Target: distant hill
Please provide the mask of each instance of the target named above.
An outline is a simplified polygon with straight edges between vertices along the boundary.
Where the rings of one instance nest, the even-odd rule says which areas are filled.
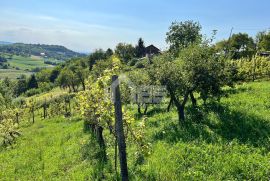
[[[14,43],[4,41],[0,41],[0,45],[7,45],[12,44]]]
[[[47,58],[50,58],[60,60],[65,60],[76,57],[82,57],[86,55],[84,54],[75,52],[66,48],[67,47],[57,45],[53,45],[35,44],[13,43],[14,44],[1,44],[0,42],[0,53],[7,53],[15,55],[28,56],[34,55],[35,56],[43,56]]]

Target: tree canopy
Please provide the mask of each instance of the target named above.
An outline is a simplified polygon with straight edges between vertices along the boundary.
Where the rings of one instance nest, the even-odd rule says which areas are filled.
[[[199,22],[196,22],[189,20],[190,21],[178,22],[173,22],[169,28],[169,32],[166,33],[167,37],[166,36],[166,41],[169,45],[170,47],[170,51],[174,53],[176,56],[179,51],[179,49],[188,47],[191,44],[196,42],[200,42],[202,37],[201,32],[201,24],[200,26]]]

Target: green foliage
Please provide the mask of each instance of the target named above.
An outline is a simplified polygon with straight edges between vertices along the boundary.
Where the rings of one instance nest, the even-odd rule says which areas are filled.
[[[259,32],[256,37],[257,41],[257,44],[258,50],[263,51],[270,51],[270,32],[266,33],[268,32]]]
[[[7,59],[5,57],[1,56],[0,57],[0,63],[7,62]]]
[[[9,107],[8,105],[10,105],[14,96],[15,96],[15,91],[16,83],[7,78],[3,79],[5,80],[0,80],[0,94],[3,99],[3,102],[1,104],[2,106]]]
[[[93,69],[91,71],[91,75],[92,75],[94,79],[96,79],[101,76],[103,72],[107,69],[111,69],[113,65],[112,58],[108,58],[110,59],[106,59],[98,61],[93,67]]]
[[[106,54],[106,58],[108,58],[112,56],[114,52],[113,51],[112,49],[108,48],[105,53]]]
[[[175,104],[178,110],[179,116],[179,120],[184,120],[184,109],[188,99],[195,92],[199,93],[201,98],[205,101],[209,98],[219,97],[221,94],[221,87],[227,84],[225,76],[226,75],[225,68],[226,64],[224,58],[216,56],[212,48],[207,45],[209,44],[203,43],[204,44],[197,45],[195,44],[181,50],[179,56],[175,61],[171,54],[165,54],[153,60],[153,66],[149,72],[151,77],[162,85],[166,86],[166,87],[171,98]]]
[[[256,45],[252,37],[245,33],[237,33],[239,34],[234,34],[227,40],[223,40],[217,43],[216,42],[215,49],[220,53],[226,53],[227,57],[229,55],[230,57],[234,59],[238,59],[244,57],[252,57],[256,52]]]
[[[138,43],[135,48],[135,51],[136,57],[140,58],[145,56],[145,47],[144,42],[142,38],[139,38]]]
[[[233,50],[240,51],[242,49],[244,51],[249,51],[254,50],[255,47],[254,42],[252,38],[253,37],[249,37],[248,34],[244,33],[240,33],[236,34],[233,34],[230,40],[229,39],[230,46]]]
[[[49,82],[50,80],[50,76],[53,70],[49,69],[43,69],[37,73],[36,76],[37,80],[40,82]]]
[[[166,33],[167,37],[166,36],[166,41],[170,46],[170,51],[176,56],[181,48],[185,48],[194,43],[202,41],[201,40],[202,36],[200,30],[201,32],[201,26],[198,22],[194,22],[190,20],[189,21],[179,22],[173,22],[169,28],[169,32]]]
[[[102,127],[106,127],[107,125],[111,130],[113,123],[114,117],[113,104],[111,100],[110,95],[106,90],[107,88],[108,90],[112,82],[111,77],[119,71],[119,61],[117,58],[113,58],[113,67],[114,68],[105,70],[102,75],[96,80],[92,77],[90,76],[86,83],[86,90],[84,91],[79,92],[77,97],[79,102],[79,106],[81,114],[83,115],[88,123],[92,125],[97,125]]]
[[[21,135],[18,132],[18,122],[16,119],[15,110],[8,109],[2,110],[1,108],[0,113],[0,139],[1,143],[0,145],[11,145],[12,143],[18,135]]]
[[[139,60],[136,58],[132,58],[128,63],[129,66],[135,66],[136,64]]]
[[[71,71],[68,67],[64,67],[66,68],[62,69],[56,81],[61,88],[68,88],[70,92],[72,92],[70,91],[76,92],[78,87],[79,83],[78,77],[76,77],[75,73]]]
[[[126,63],[130,61],[131,59],[135,57],[135,48],[130,44],[120,43],[116,46],[115,50],[115,54],[120,58],[122,62]]]
[[[16,85],[15,92],[17,96],[18,96],[23,93],[26,92],[27,88],[27,82],[26,77],[25,75],[21,75],[19,78],[19,79]]]
[[[229,44],[227,40],[224,40],[217,42],[214,47],[215,47],[215,50],[220,53],[227,52],[229,48]]]
[[[140,68],[138,69],[145,68],[149,67],[150,63],[150,59],[148,58],[142,58],[138,60],[135,65],[135,68]]]
[[[108,56],[112,56],[109,54],[111,54],[110,50],[106,50],[109,52],[105,52],[101,49],[97,49],[99,50],[96,50],[92,53],[89,55],[88,65],[90,70],[92,70],[93,67],[98,61],[103,60],[108,58]]]
[[[33,88],[34,89],[30,89],[25,92],[25,96],[29,97],[42,93],[41,89]]]
[[[29,79],[27,83],[27,89],[39,88],[38,87],[38,83],[34,74],[32,74]]]
[[[237,34],[233,34],[229,41],[229,47],[230,51],[233,51],[233,53],[232,57],[235,59],[237,59],[243,57],[249,57],[253,55],[254,55],[256,46],[252,37],[249,37],[249,35],[245,33],[239,33]]]
[[[234,65],[235,63],[238,69],[238,75],[239,79],[249,81],[249,80],[253,80],[253,81],[257,79],[266,78],[270,76],[270,61],[268,57],[253,56],[252,59],[244,58],[237,60],[233,61]]]
[[[185,87],[189,87],[188,89],[195,91],[199,93],[201,98],[205,101],[211,97],[218,97],[222,94],[221,88],[225,85],[227,85],[226,73],[226,60],[222,57],[217,57],[212,49],[206,45],[193,45],[186,49],[183,49],[180,53],[178,60],[181,65],[183,77],[185,83]]]

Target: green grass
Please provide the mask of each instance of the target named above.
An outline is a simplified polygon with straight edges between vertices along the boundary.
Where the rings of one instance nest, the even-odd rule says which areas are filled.
[[[222,98],[220,103],[214,103],[205,108],[201,106],[197,109],[188,108],[187,123],[180,127],[175,114],[159,113],[148,119],[148,126],[152,128],[148,132],[152,143],[155,143],[153,147],[153,153],[142,167],[142,172],[147,180],[226,180],[241,180],[245,179],[258,180],[269,180],[270,176],[270,106],[270,82],[257,82],[242,85],[233,90],[228,90],[230,93],[227,98]]]
[[[0,69],[0,79],[6,78],[7,77],[11,79],[15,79],[19,77],[19,76],[23,74],[28,76],[29,75],[31,74],[30,70],[37,68],[45,68],[43,67],[49,68],[54,66],[45,64],[43,58],[35,56],[27,57],[13,55],[12,58],[13,59],[8,59],[9,69]],[[49,60],[53,62],[53,61],[57,62],[57,60],[50,59],[52,60]],[[7,58],[10,56],[6,54],[5,57]]]
[[[3,79],[7,77],[11,79],[15,79],[22,75],[23,74],[27,76],[28,76],[32,73],[23,70],[9,69],[0,69],[0,79]]]
[[[10,66],[16,68],[16,67],[20,69],[25,70],[27,69],[30,70],[34,68],[41,67],[46,67],[49,65],[44,64],[44,61],[41,57],[41,59],[34,57],[27,57],[17,56],[13,56],[11,60],[7,61],[10,63]]]
[[[64,178],[70,180],[82,180],[92,173],[92,168],[89,162],[85,162],[80,154],[82,146],[87,139],[89,139],[89,135],[84,134],[82,121],[75,119],[70,120],[61,118],[56,118],[53,120],[40,120],[33,125],[22,130],[23,136],[18,140],[16,144],[9,148],[1,151],[0,158],[1,162],[0,171],[0,179],[5,180],[63,180]]]
[[[135,145],[129,140],[127,144],[129,174],[132,180],[250,180],[270,180],[270,81],[250,83],[238,86],[234,89],[226,89],[228,96],[221,99],[220,103],[210,103],[206,106],[200,105],[195,109],[188,105],[186,112],[187,122],[180,126],[177,119],[176,109],[166,113],[166,104],[149,108],[144,139],[151,144],[150,155],[140,162],[136,156]],[[89,134],[83,132],[83,122],[77,119],[56,118],[48,120],[39,120],[34,125],[26,127],[21,130],[23,134],[12,147],[0,149],[0,178],[6,180],[113,180],[115,176],[113,165],[114,153],[113,145],[107,145],[107,152],[109,160],[106,164],[99,162],[98,151]]]

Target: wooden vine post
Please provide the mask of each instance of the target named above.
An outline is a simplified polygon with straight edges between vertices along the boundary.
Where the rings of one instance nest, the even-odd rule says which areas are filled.
[[[32,123],[35,123],[35,110],[34,103],[31,108],[32,116]]]
[[[47,102],[45,97],[43,105],[43,118],[46,119],[47,113]]]
[[[16,123],[19,124],[19,114],[17,110],[16,113]]]
[[[121,173],[122,181],[128,181],[128,171],[126,153],[126,146],[124,132],[123,127],[122,112],[122,108],[120,94],[119,82],[118,77],[117,75],[113,75],[112,78],[112,96],[114,104],[115,112],[115,122],[116,134],[116,138],[118,145],[119,157]]]

